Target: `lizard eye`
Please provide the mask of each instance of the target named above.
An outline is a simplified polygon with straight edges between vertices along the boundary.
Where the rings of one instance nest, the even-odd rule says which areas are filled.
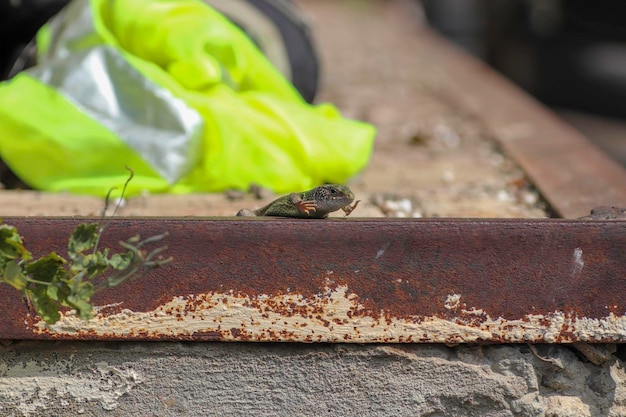
[[[334,188],[330,188],[330,193],[332,194],[336,194],[337,192],[338,191]]]

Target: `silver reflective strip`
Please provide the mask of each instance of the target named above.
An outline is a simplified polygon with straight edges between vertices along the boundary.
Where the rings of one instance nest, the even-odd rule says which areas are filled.
[[[117,49],[104,45],[91,45],[87,48],[76,48],[72,51],[72,45],[81,45],[80,38],[93,40],[95,34],[85,29],[85,18],[90,19],[87,24],[91,25],[91,15],[76,6],[89,7],[88,2],[78,1],[71,5],[72,9],[54,19],[76,18],[79,11],[80,22],[74,21],[69,26],[57,20],[53,24],[54,44],[40,64],[28,70],[29,74],[60,92],[83,112],[109,129],[141,156],[165,179],[172,185],[190,171],[201,156],[201,140],[204,124],[202,117],[182,100],[176,97],[168,90],[149,80],[127,62]],[[62,30],[71,26],[71,32]],[[81,25],[82,29],[73,25]]]

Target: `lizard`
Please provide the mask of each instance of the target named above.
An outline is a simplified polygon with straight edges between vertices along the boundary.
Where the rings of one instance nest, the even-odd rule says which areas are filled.
[[[236,216],[276,216],[298,218],[309,218],[322,219],[327,217],[329,213],[341,209],[348,215],[355,209],[360,200],[351,205],[354,200],[354,193],[346,186],[334,184],[325,184],[303,192],[295,192],[281,197],[275,200],[263,207],[255,210],[241,209]]]

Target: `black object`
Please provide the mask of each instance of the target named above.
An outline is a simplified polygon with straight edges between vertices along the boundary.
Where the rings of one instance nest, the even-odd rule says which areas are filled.
[[[504,2],[496,0],[421,0],[424,10],[430,24],[441,33],[473,54],[483,59],[548,105],[622,118],[626,118],[626,51],[626,3],[622,0],[597,0],[593,2],[585,0],[552,1],[544,0],[512,0]]]
[[[32,0],[10,1],[0,1],[0,80],[9,78],[9,74],[14,72],[10,69],[16,66],[20,68],[26,66],[21,63],[23,50],[32,40],[39,28],[51,17],[63,8],[70,0]]]
[[[313,102],[318,89],[319,77],[319,64],[310,30],[302,14],[290,0],[206,0],[204,1],[221,12],[241,28],[292,83],[307,102]],[[270,25],[276,29],[275,34],[263,29]]]

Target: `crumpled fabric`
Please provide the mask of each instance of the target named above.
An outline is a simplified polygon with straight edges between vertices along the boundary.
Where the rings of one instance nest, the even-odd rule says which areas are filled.
[[[332,105],[308,105],[240,29],[200,0],[75,0],[38,33],[39,60],[37,65],[0,84],[0,156],[21,179],[34,188],[49,191],[65,191],[103,196],[113,187],[121,185],[128,177],[127,166],[136,173],[126,193],[130,196],[144,191],[179,193],[205,192],[247,188],[254,183],[281,193],[307,189],[325,182],[344,183],[364,168],[369,160],[376,131],[370,124],[344,119]]]

